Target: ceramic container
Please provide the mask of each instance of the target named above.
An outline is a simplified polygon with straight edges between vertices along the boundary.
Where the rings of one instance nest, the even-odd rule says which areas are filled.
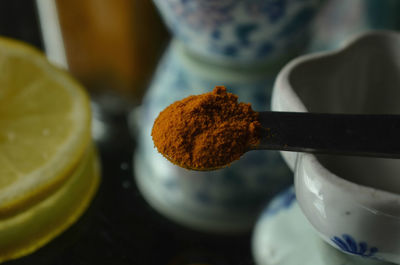
[[[229,167],[219,170],[207,172],[192,171],[180,168],[166,160],[155,148],[150,134],[155,119],[162,110],[175,101],[180,100],[192,94],[199,94],[211,91],[215,85],[225,85],[229,91],[238,95],[239,101],[250,102],[255,110],[262,110],[269,109],[269,105],[273,81],[280,66],[256,68],[222,68],[212,64],[194,59],[186,51],[179,42],[173,42],[163,58],[148,90],[141,106],[132,116],[137,124],[138,145],[135,155],[134,165],[136,181],[140,190],[145,198],[155,209],[175,222],[195,229],[219,233],[239,233],[249,230],[267,201],[278,192],[292,183],[292,174],[280,156],[278,152],[248,152],[240,160],[235,162]]]
[[[308,42],[312,19],[314,18],[322,0],[246,0],[242,1],[232,0],[154,0],[165,22],[175,37],[184,43],[189,50],[196,54],[218,63],[249,63],[253,64],[257,61],[270,60],[302,52]]]
[[[295,173],[295,185],[298,202],[303,212],[311,224],[325,241],[336,248],[346,253],[400,264],[400,161],[393,159],[347,157],[290,153],[282,153],[285,159]],[[272,109],[276,111],[301,111],[336,113],[372,113],[380,114],[385,113],[400,114],[400,34],[396,32],[378,31],[358,36],[346,42],[339,50],[308,55],[295,59],[281,71],[274,86],[272,102]]]
[[[375,0],[365,0],[366,7],[365,12],[367,16],[369,26],[376,29],[400,29],[400,20],[398,15],[400,11],[400,2],[396,0],[387,0],[383,1]]]
[[[348,255],[332,247],[319,237],[302,212],[296,199],[294,187],[290,187],[275,197],[268,206],[264,209],[257,222],[253,233],[252,242],[252,251],[255,263],[258,265],[340,265],[383,265],[388,263],[379,260],[369,259],[354,255]]]

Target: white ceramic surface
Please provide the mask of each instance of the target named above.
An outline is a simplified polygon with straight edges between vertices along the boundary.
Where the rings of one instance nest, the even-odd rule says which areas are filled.
[[[362,257],[344,254],[327,244],[319,237],[302,212],[294,196],[294,188],[292,187],[278,195],[262,213],[254,229],[252,240],[252,251],[256,265],[382,265],[387,263],[376,260],[368,259]]]
[[[309,154],[283,153],[284,158],[295,172],[295,184],[297,197],[300,206],[306,217],[324,240],[333,246],[345,252],[356,255],[400,263],[400,160],[387,159],[325,156],[316,156]],[[313,54],[297,58],[286,66],[280,73],[274,86],[272,101],[272,109],[276,111],[302,111],[336,113],[385,113],[400,114],[400,34],[395,32],[381,31],[360,35],[346,42],[340,50],[332,52]]]

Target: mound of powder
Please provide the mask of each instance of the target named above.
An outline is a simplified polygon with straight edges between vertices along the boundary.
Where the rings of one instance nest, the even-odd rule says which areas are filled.
[[[261,126],[258,120],[258,113],[252,110],[251,104],[239,103],[236,95],[227,92],[225,86],[216,86],[212,92],[199,95],[193,95],[172,104],[163,110],[155,120],[151,134],[155,145],[159,152],[172,162],[180,166],[190,169],[213,169],[225,166],[238,159],[245,153],[249,146],[259,143]]]

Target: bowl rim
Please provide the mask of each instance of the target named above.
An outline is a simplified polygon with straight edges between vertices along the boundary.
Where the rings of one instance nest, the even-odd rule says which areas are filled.
[[[306,153],[302,154],[297,154],[296,171],[300,160],[303,163],[307,163],[314,174],[312,175],[316,178],[322,183],[326,183],[324,186],[327,184],[342,190],[345,194],[351,194],[352,198],[356,199],[356,201],[362,204],[366,204],[367,202],[372,200],[375,202],[386,202],[386,201],[391,203],[400,204],[400,194],[395,193],[372,187],[356,183],[343,178],[334,173],[320,163],[317,157],[313,154],[308,154]],[[383,212],[380,210],[376,209],[376,207],[368,206],[368,209],[378,214],[390,215],[392,217],[399,218],[400,220],[400,215],[395,216],[392,214]],[[301,160],[299,159],[299,155],[303,156]]]
[[[400,43],[400,32],[395,31],[391,30],[372,30],[357,34],[344,41],[337,49],[327,51],[323,51],[315,52],[297,57],[293,59],[282,68],[277,77],[274,84],[274,90],[279,87],[279,92],[286,98],[290,101],[294,109],[290,111],[301,112],[307,112],[306,106],[302,103],[297,94],[292,88],[290,80],[291,75],[294,69],[300,65],[311,61],[315,61],[338,55],[363,43],[367,39],[373,37],[383,38],[390,39],[397,39]]]
[[[276,99],[277,95],[272,96],[273,101],[283,98],[289,103],[291,109],[283,109],[279,106],[273,103],[271,104],[273,111],[284,111],[307,112],[307,108],[293,89],[290,80],[290,76],[293,70],[300,65],[313,61],[324,59],[328,57],[336,56],[359,45],[372,37],[380,39],[394,39],[400,43],[400,33],[395,31],[387,30],[374,30],[358,34],[350,38],[342,44],[339,48],[329,51],[324,51],[312,53],[300,56],[291,61],[279,72],[274,85],[273,94],[277,94],[277,89],[280,97]],[[332,172],[321,164],[315,155],[305,153],[303,154],[295,153],[295,161],[293,169],[297,171],[299,155],[304,156],[302,160],[307,160],[318,177],[323,181],[341,189],[350,194],[354,194],[354,196],[360,203],[364,204],[371,200],[383,202],[384,201],[400,204],[400,194],[395,193],[352,182],[342,178]],[[375,209],[370,209],[374,211]]]

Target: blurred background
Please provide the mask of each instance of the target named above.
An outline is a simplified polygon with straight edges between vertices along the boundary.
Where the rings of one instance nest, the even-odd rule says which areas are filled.
[[[93,121],[93,137],[100,150],[103,171],[100,191],[91,207],[80,221],[52,242],[32,255],[5,264],[165,264],[170,265],[199,264],[222,265],[226,264],[247,265],[254,264],[251,251],[252,226],[271,197],[292,184],[292,174],[277,153],[247,156],[232,169],[209,175],[185,172],[165,163],[153,149],[149,131],[157,113],[169,104],[188,95],[210,91],[214,85],[226,85],[244,101],[251,102],[257,110],[268,109],[273,82],[281,67],[295,57],[306,53],[336,49],[350,37],[367,30],[382,29],[398,30],[400,26],[400,0],[318,0],[314,1],[274,0],[243,1],[181,0],[43,0],[31,1],[0,1],[0,35],[28,42],[44,52],[54,64],[67,70],[85,86],[92,99]],[[251,16],[237,19],[233,11],[241,4]],[[229,27],[235,19],[240,20],[242,24]],[[230,225],[230,233],[222,228]],[[195,183],[189,180],[198,177]],[[258,47],[256,53],[251,47]]]

